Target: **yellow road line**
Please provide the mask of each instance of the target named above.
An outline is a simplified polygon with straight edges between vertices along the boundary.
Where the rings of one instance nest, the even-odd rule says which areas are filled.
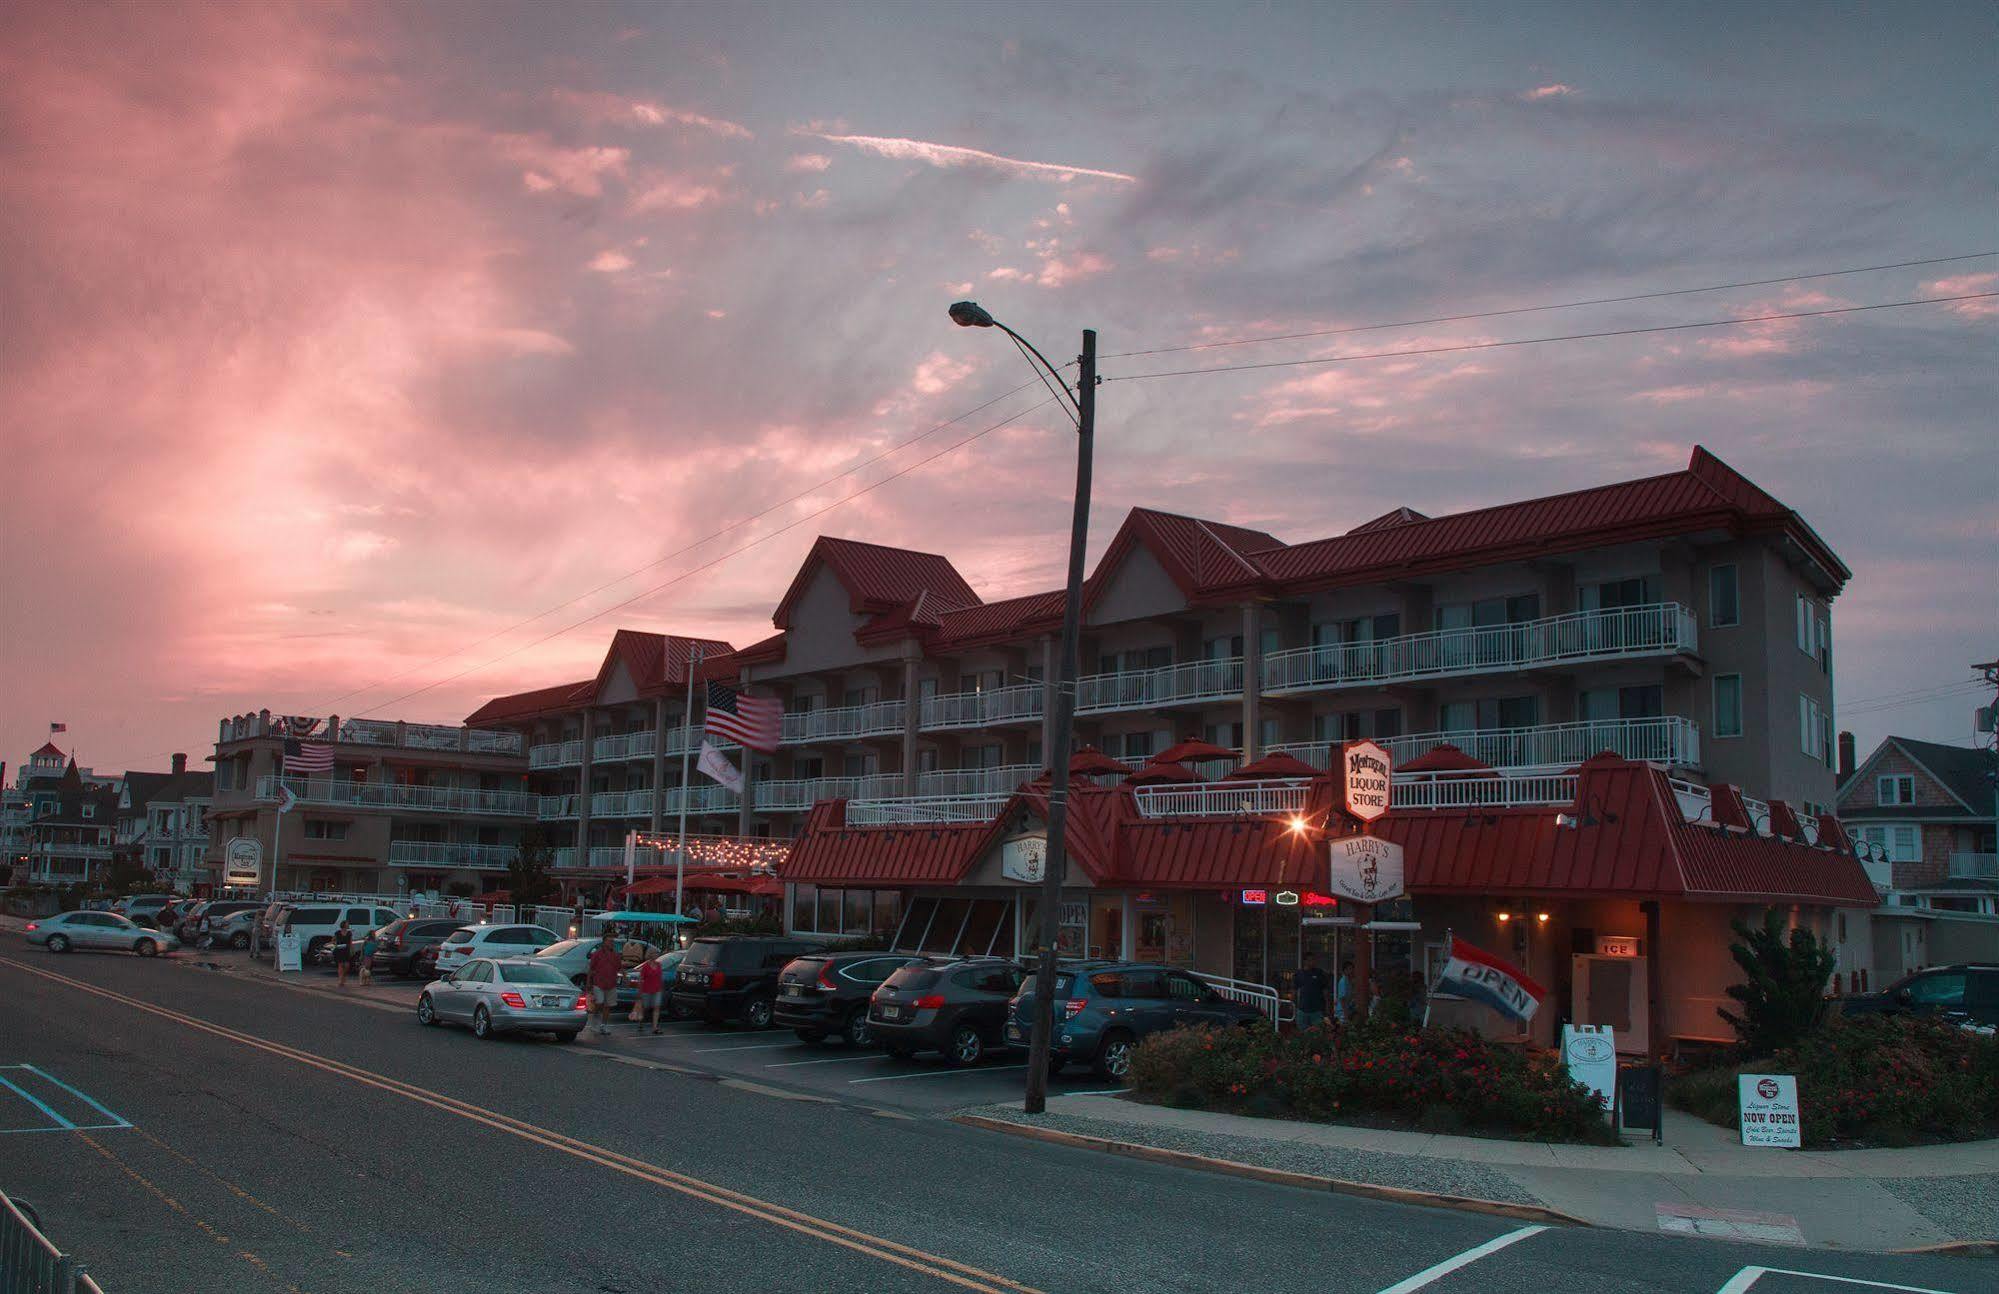
[[[965,1288],[992,1294],[1042,1294],[1034,1288],[967,1264],[852,1228],[684,1174],[400,1080],[262,1038],[2,956],[0,963],[66,986],[434,1108],[658,1186]]]

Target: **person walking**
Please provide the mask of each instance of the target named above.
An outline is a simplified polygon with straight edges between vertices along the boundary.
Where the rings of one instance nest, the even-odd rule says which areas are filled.
[[[357,982],[363,985],[372,984],[373,963],[378,946],[378,930],[370,929],[363,937],[360,944]]]
[[[661,1034],[660,1019],[664,996],[664,971],[657,957],[648,957],[640,963],[638,980],[639,1006],[648,1016],[652,1035]],[[646,1024],[642,1020],[641,1029]]]
[[[332,937],[331,954],[337,977],[337,987],[344,988],[347,982],[353,948],[353,933],[348,922],[343,919]]]
[[[602,934],[597,946],[591,953],[588,960],[588,973],[591,1013],[596,1023],[596,1032],[601,1036],[609,1034],[608,1020],[616,1001],[618,985],[623,969],[623,958],[615,943],[613,932],[607,928]]]
[[[1342,961],[1335,989],[1334,1008],[1337,1020],[1343,1023],[1352,1017],[1354,1005],[1354,991],[1353,978],[1354,964],[1350,959]]]
[[[1317,953],[1306,953],[1302,967],[1295,975],[1293,981],[1297,1027],[1301,1030],[1313,1028],[1325,1023],[1328,985],[1326,972],[1319,966]]]

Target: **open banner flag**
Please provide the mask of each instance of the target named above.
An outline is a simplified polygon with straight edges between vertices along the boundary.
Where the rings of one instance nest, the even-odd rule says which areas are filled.
[[[1451,941],[1450,954],[1433,991],[1479,1001],[1523,1023],[1531,1020],[1548,991],[1523,971],[1504,960],[1454,936]]]

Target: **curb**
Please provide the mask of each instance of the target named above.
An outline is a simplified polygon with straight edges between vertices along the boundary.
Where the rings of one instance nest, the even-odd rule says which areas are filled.
[[[1974,1258],[1999,1258],[1999,1240],[1960,1240],[1888,1251],[1890,1254]]]
[[[955,1115],[952,1121],[963,1125],[1046,1142],[1288,1186],[1517,1219],[1551,1225],[1590,1227],[1589,1221],[1547,1207],[1414,1190],[1270,1168],[1186,1152],[1044,1128],[976,1115]]]

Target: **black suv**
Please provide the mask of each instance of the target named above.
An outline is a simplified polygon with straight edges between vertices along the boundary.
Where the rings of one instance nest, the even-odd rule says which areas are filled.
[[[1999,964],[1962,964],[1933,968],[1910,975],[1880,993],[1851,996],[1843,1000],[1841,1012],[1846,1015],[1879,1014],[1910,1014],[1933,1016],[1950,1022],[1999,1027]]]
[[[815,953],[792,961],[780,972],[774,1017],[778,1026],[792,1028],[802,1041],[817,1042],[832,1034],[842,1034],[851,1046],[869,1047],[874,1041],[868,1014],[869,997],[891,974],[911,961],[911,955],[878,951]]]
[[[878,1042],[890,1056],[904,1060],[918,1051],[937,1050],[951,1066],[976,1064],[989,1050],[1006,1050],[1005,1027],[1009,1001],[1023,983],[1023,971],[1013,963],[998,958],[932,959],[908,963],[894,973],[872,997],[868,1018]]]
[[[790,961],[807,954],[825,952],[823,943],[776,936],[735,935],[697,937],[690,945],[677,971],[670,997],[671,1004],[682,1013],[716,1025],[734,1018],[753,1028],[766,1028],[772,1023],[779,974]]]
[[[378,932],[374,968],[377,973],[389,973],[401,977],[423,977],[422,954],[427,950],[435,950],[451,934],[466,924],[462,919],[411,918],[394,921]]]

